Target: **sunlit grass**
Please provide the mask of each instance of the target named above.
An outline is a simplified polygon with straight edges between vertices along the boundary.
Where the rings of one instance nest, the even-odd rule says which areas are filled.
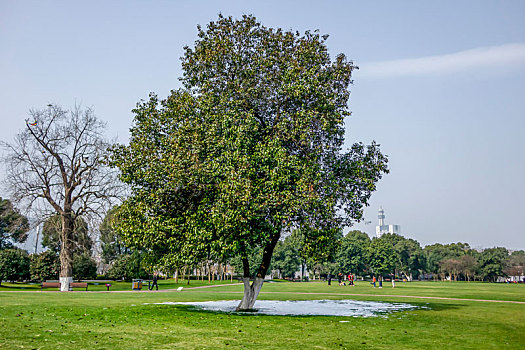
[[[310,299],[350,299],[407,302],[428,308],[393,313],[386,317],[361,318],[321,316],[282,316],[246,315],[197,311],[185,306],[149,304],[154,302],[241,299],[242,286],[238,285],[199,289],[185,289],[181,292],[164,292],[94,293],[26,292],[0,293],[0,348],[71,349],[209,349],[228,348],[269,349],[341,349],[345,348],[400,349],[525,348],[525,304],[497,303],[461,300],[413,299],[400,297],[405,295],[524,301],[525,285],[488,284],[483,283],[425,282],[400,283],[395,289],[386,286],[382,289],[374,288],[364,281],[354,287],[328,286],[324,283],[283,283],[265,283],[259,299],[299,300]],[[160,289],[173,289],[172,281],[161,281]],[[123,283],[122,290],[131,290],[131,283]],[[190,287],[198,285],[191,280]]]

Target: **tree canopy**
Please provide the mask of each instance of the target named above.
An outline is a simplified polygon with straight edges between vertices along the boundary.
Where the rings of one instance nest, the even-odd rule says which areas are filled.
[[[120,231],[128,243],[146,248],[162,257],[169,256],[175,263],[186,262],[211,252],[221,256],[240,256],[243,260],[245,295],[238,309],[251,308],[261,286],[275,247],[282,235],[298,227],[313,253],[321,253],[324,248],[341,229],[362,218],[362,211],[382,174],[387,171],[386,160],[376,144],[366,146],[358,142],[344,152],[344,119],[349,116],[348,102],[352,71],[357,68],[341,53],[332,61],[325,43],[327,37],[315,32],[298,33],[265,27],[252,16],[244,16],[238,20],[220,15],[218,20],[198,29],[198,38],[193,48],[186,46],[182,63],[184,88],[172,92],[166,100],[160,100],[153,94],[134,109],[135,119],[129,146],[115,148],[114,164],[122,171],[122,180],[131,185],[132,195],[119,210],[121,220]],[[263,251],[255,282],[250,286],[248,255],[257,248]]]
[[[339,244],[339,248],[336,254],[336,261],[340,272],[342,272],[346,275],[348,273],[355,273],[362,274],[366,268],[368,248],[370,244],[370,239],[367,234],[359,231],[349,231],[347,235],[340,239]]]
[[[13,247],[13,243],[23,243],[27,238],[27,233],[29,229],[29,224],[27,218],[21,214],[13,205],[10,200],[0,198],[0,250]]]

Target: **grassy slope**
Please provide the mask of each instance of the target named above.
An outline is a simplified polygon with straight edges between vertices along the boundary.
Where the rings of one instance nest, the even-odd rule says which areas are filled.
[[[18,348],[65,349],[69,348],[98,349],[139,349],[206,348],[210,349],[238,347],[269,349],[340,349],[344,348],[417,349],[425,347],[430,349],[465,348],[525,348],[525,304],[492,303],[475,301],[413,300],[397,297],[387,297],[380,294],[416,295],[525,301],[525,286],[475,283],[414,283],[400,284],[398,288],[374,289],[364,282],[353,288],[326,285],[321,283],[281,283],[265,284],[259,299],[354,299],[410,302],[431,308],[396,313],[387,317],[363,318],[335,317],[299,317],[225,314],[195,311],[183,306],[155,305],[143,305],[150,302],[240,299],[243,286],[232,286],[161,293],[147,292],[123,293],[17,293],[0,293],[0,348]],[[378,294],[374,296],[341,296],[345,293]],[[323,295],[290,294],[294,292],[307,293],[327,293]],[[161,287],[174,287],[161,280]]]

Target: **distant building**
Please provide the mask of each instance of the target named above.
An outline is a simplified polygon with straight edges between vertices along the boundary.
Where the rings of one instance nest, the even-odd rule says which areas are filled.
[[[401,233],[401,229],[399,225],[392,225],[394,224],[387,225],[383,222],[385,218],[384,211],[381,206],[378,212],[379,225],[376,228],[376,235],[379,239],[383,234],[399,234]]]

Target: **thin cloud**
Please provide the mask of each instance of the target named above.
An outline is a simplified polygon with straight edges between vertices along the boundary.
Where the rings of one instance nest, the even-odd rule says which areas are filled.
[[[418,58],[406,59],[360,64],[359,76],[381,78],[388,77],[411,76],[436,75],[441,75],[454,72],[505,65],[525,65],[525,44],[518,43],[516,44],[509,44],[471,49],[450,54],[435,56],[430,56]]]

